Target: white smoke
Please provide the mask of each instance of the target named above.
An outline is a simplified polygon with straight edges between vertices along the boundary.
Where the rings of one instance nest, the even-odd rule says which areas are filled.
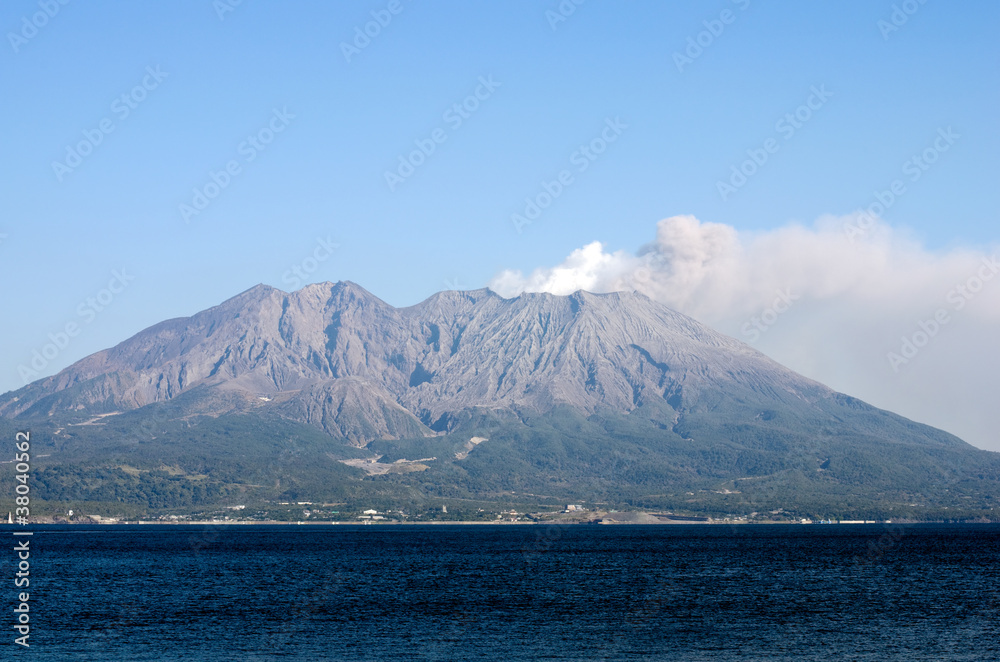
[[[658,222],[655,239],[635,252],[606,252],[599,241],[575,250],[559,266],[538,268],[529,275],[507,270],[494,277],[489,286],[504,297],[534,290],[566,295],[580,289],[595,292],[635,290],[750,344],[792,369],[835,388],[911,418],[943,428],[982,448],[1000,451],[1000,408],[996,407],[997,381],[1000,375],[1000,277],[996,250],[957,249],[941,252],[929,251],[907,233],[868,216],[822,217],[811,227],[791,225],[759,233],[745,233],[725,224],[703,223],[691,216],[676,216]]]

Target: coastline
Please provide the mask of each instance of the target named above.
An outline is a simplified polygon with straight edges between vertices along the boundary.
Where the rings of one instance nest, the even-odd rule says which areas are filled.
[[[639,522],[617,521],[606,522],[586,521],[560,521],[556,520],[504,522],[490,521],[401,521],[369,523],[352,521],[289,521],[267,520],[206,520],[184,521],[131,520],[114,522],[74,521],[46,521],[30,522],[26,525],[0,523],[0,531],[27,530],[31,527],[67,526],[104,527],[160,526],[169,527],[240,526],[288,526],[329,527],[336,526],[366,528],[377,526],[381,527],[434,526],[491,526],[498,527],[521,526],[665,526],[673,527],[690,525],[713,526],[815,526],[819,528],[842,525],[847,526],[902,526],[931,524],[952,525],[981,525],[1000,524],[996,521],[973,521],[951,522],[935,520],[849,521],[820,523],[816,522],[774,521],[675,521]]]

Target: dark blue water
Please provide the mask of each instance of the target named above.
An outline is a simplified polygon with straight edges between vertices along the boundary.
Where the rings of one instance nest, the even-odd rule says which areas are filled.
[[[4,653],[58,660],[654,660],[1000,660],[1000,525],[858,526],[459,526],[282,527],[36,527],[32,543],[30,652],[13,645],[13,580],[4,579]],[[3,552],[4,577],[13,577],[14,552]],[[12,542],[8,526],[0,534]]]

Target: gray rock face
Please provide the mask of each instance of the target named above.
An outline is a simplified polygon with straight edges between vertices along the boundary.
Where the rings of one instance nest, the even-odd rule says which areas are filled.
[[[817,411],[838,394],[783,367],[745,345],[636,293],[552,295],[526,294],[507,300],[488,290],[441,292],[414,306],[396,309],[351,282],[313,284],[290,294],[261,284],[199,314],[157,324],[112,348],[87,357],[56,375],[0,397],[0,416],[42,416],[80,408],[89,414],[127,410],[197,392],[200,411],[218,413],[250,407],[316,426],[357,446],[377,438],[401,438],[435,434],[453,414],[476,407],[543,413],[563,404],[586,414],[602,409],[626,413],[650,402],[666,402],[678,415],[736,406],[758,411],[780,403],[785,409]]]

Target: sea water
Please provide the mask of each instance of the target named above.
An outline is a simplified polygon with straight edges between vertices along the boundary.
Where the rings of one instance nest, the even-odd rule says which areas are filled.
[[[31,528],[31,588],[4,590],[7,652],[54,660],[584,660],[1000,660],[1000,525],[838,525],[736,525],[610,526],[556,525],[190,526],[36,526]],[[30,591],[31,653],[14,644],[14,600],[19,590]],[[7,575],[14,578],[15,553],[3,554]],[[5,526],[0,531],[14,547],[11,531],[25,529]]]

